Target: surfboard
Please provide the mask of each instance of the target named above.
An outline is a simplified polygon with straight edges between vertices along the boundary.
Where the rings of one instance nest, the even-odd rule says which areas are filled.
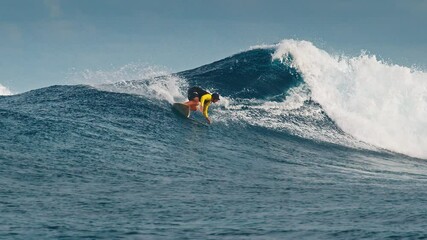
[[[192,122],[196,124],[201,125],[208,127],[209,126],[205,123],[201,122],[198,120],[192,117],[190,117],[190,111],[191,113],[189,106],[186,105],[182,103],[174,103],[172,106],[173,111],[174,111],[179,115],[190,120]]]
[[[182,103],[174,103],[173,106],[172,106],[175,111],[183,116],[187,118],[189,118],[190,114],[190,110],[189,106],[186,105]]]

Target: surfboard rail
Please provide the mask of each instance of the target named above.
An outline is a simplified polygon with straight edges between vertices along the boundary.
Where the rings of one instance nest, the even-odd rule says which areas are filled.
[[[202,122],[192,117],[190,117],[191,110],[190,110],[189,106],[186,105],[182,103],[175,103],[172,105],[172,109],[179,115],[190,120],[192,122],[196,124],[201,125],[208,127],[208,124]]]
[[[188,118],[190,117],[190,110],[189,106],[186,105],[182,103],[174,103],[173,106],[172,106],[175,111],[185,117]]]

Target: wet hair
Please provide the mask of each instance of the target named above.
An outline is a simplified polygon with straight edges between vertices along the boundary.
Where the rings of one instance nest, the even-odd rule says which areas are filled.
[[[213,93],[212,96],[213,100],[220,100],[220,97],[218,93]]]

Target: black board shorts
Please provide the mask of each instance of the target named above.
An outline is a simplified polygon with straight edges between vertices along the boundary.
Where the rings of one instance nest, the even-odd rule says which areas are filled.
[[[209,93],[208,92],[204,90],[199,87],[191,87],[190,89],[189,87],[187,94],[188,100],[191,100],[198,96],[200,100],[200,97],[204,95]]]

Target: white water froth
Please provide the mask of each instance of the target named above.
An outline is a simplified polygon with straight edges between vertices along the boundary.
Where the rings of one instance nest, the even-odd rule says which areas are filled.
[[[150,99],[165,100],[171,103],[178,101],[184,101],[185,97],[182,95],[183,89],[189,88],[184,80],[176,76],[171,74],[165,69],[158,67],[148,66],[141,64],[128,64],[124,66],[107,70],[87,70],[80,72],[73,73],[70,78],[71,82],[90,85],[100,90],[116,92],[139,95]]]
[[[219,104],[221,108],[213,108],[214,116],[215,120],[226,123],[230,122],[243,122],[255,126],[287,132],[293,135],[312,140],[337,144],[355,148],[371,149],[375,149],[374,147],[362,142],[347,134],[343,134],[340,130],[335,128],[330,123],[320,106],[306,103],[310,100],[310,91],[306,84],[302,84],[289,90],[283,102],[271,101],[259,99],[229,99],[223,97]]]
[[[336,124],[346,132],[363,141],[386,149],[416,157],[427,158],[427,73],[409,68],[383,62],[379,60],[374,56],[363,53],[357,57],[335,56],[315,47],[311,42],[291,40],[285,40],[277,45],[273,58],[285,61],[290,55],[293,60],[290,64],[300,72],[311,90],[313,99],[319,103]]]
[[[12,93],[9,89],[4,86],[0,84],[0,95],[12,95]]]

